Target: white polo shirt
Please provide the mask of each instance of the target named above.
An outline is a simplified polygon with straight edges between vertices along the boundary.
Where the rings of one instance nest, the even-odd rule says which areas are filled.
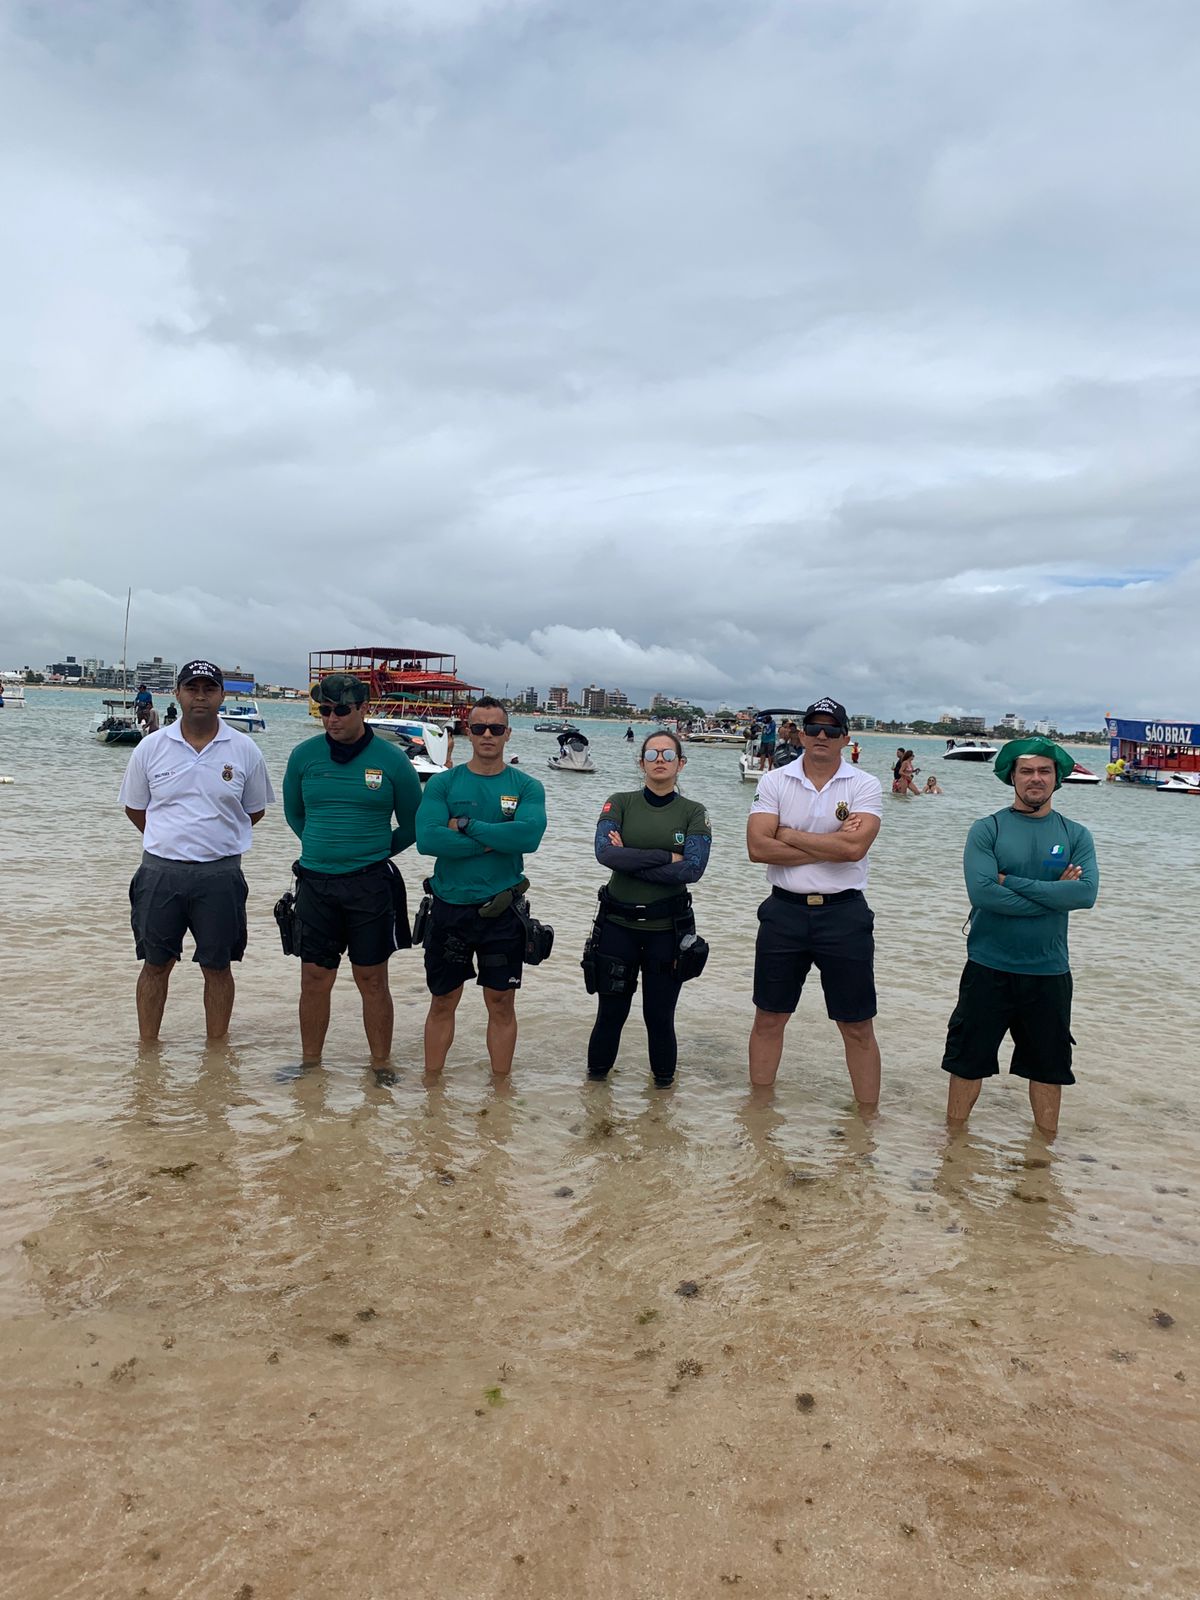
[[[837,771],[819,791],[804,773],[803,755],[782,768],[771,770],[759,780],[751,811],[776,815],[783,826],[813,833],[837,832],[846,817],[857,812],[882,817],[882,792],[879,780],[843,759]],[[858,861],[785,867],[773,864],[767,865],[767,879],[770,884],[797,893],[827,893],[866,888],[869,872],[867,856]]]
[[[130,758],[119,796],[121,805],[147,812],[143,846],[151,854],[174,860],[203,862],[246,853],[252,845],[252,827],[248,814],[264,810],[275,796],[261,751],[249,736],[220,722],[215,738],[198,754],[185,740],[177,723],[141,739]]]

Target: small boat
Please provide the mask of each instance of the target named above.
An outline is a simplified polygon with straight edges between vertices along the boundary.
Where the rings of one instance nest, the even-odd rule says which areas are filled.
[[[244,669],[237,668],[233,674],[226,674],[224,687],[228,696],[232,697],[232,702],[224,704],[218,714],[221,721],[246,733],[265,731],[266,723],[260,711],[255,695],[255,678],[251,675],[243,677]]]
[[[378,736],[400,745],[408,756],[422,783],[434,774],[445,770],[449,753],[449,730],[447,726],[428,721],[378,715],[365,717],[366,724]]]
[[[533,731],[540,732],[548,732],[559,734],[575,730],[574,724],[568,721],[535,723]]]
[[[104,713],[94,732],[95,740],[104,745],[116,745],[131,746],[139,744],[144,736],[144,732],[135,719],[135,705],[133,699],[105,699],[102,703]]]
[[[259,709],[257,701],[252,698],[245,700],[238,698],[231,707],[223,707],[218,714],[220,721],[247,733],[265,731],[267,725]]]
[[[724,723],[694,724],[683,736],[686,741],[695,743],[724,745],[744,743],[745,735],[732,724]]]
[[[1200,795],[1200,774],[1175,773],[1168,778],[1155,784],[1155,788],[1158,792]]]
[[[0,683],[0,709],[24,710],[26,704],[24,683],[6,683]]]
[[[1062,779],[1064,784],[1088,785],[1096,785],[1102,782],[1099,776],[1080,763],[1076,763],[1071,773]]]
[[[967,761],[980,763],[992,761],[998,752],[998,747],[985,740],[968,739],[960,742],[952,742],[943,753],[943,760]]]
[[[596,769],[590,757],[587,738],[576,729],[559,734],[559,755],[548,758],[548,766],[556,771],[583,773],[594,773]]]

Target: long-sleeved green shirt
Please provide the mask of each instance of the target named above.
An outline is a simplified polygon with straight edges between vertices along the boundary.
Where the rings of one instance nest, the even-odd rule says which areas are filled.
[[[421,800],[421,782],[406,754],[377,735],[348,763],[334,762],[326,735],[320,734],[295,746],[288,761],[283,782],[283,802],[286,821],[301,842],[300,864],[311,871],[335,875],[347,874],[399,853],[414,842],[416,813]]]
[[[1034,974],[1060,974],[1069,971],[1068,912],[1091,907],[1097,898],[1099,875],[1092,836],[1086,827],[1053,811],[1042,817],[1032,817],[1007,808],[972,824],[964,852],[964,876],[972,909],[968,940],[969,960],[1000,971]],[[1068,864],[1082,868],[1081,878],[1059,881]]]
[[[544,785],[512,765],[493,776],[480,776],[463,764],[432,776],[426,785],[416,823],[416,843],[421,854],[437,857],[431,886],[439,898],[456,905],[478,904],[517,884],[524,875],[523,854],[537,850],[547,826]],[[451,818],[468,818],[467,833],[448,826]]]

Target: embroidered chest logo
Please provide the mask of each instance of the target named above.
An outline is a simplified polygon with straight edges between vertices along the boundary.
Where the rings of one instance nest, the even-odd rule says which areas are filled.
[[[674,834],[674,842],[679,845],[685,844],[685,834],[681,831],[676,831]]]
[[[503,819],[508,820],[513,819],[516,813],[518,802],[518,795],[500,795],[500,807]]]
[[[227,764],[223,767],[222,774],[223,781],[229,782],[233,780],[234,773],[232,765]]]
[[[369,768],[364,770],[364,780],[368,789],[374,790],[378,790],[382,787],[383,774],[381,769],[373,769]]]
[[[845,801],[839,801],[835,809],[835,815],[838,821],[844,821],[848,819],[850,815],[850,809],[848,805]]]

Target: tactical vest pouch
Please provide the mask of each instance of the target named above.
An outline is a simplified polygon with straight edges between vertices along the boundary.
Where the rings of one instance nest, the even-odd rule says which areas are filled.
[[[632,992],[636,986],[637,971],[634,965],[597,951],[595,938],[590,938],[585,945],[581,964],[587,993],[599,995],[621,995]]]
[[[686,982],[701,975],[709,958],[710,948],[707,942],[693,931],[683,936],[679,943],[675,965],[676,975],[680,982]]]

